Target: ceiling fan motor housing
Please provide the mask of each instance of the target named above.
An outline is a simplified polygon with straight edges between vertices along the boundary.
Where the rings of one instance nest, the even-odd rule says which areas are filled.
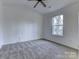
[[[39,0],[37,1],[41,1],[43,0]]]
[[[46,6],[46,4],[42,1],[46,1],[44,0],[27,0],[30,1],[36,1],[38,2],[34,5],[34,9],[40,2],[45,8]]]

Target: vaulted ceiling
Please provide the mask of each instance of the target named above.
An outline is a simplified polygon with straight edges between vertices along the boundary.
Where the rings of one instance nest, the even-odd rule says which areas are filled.
[[[36,1],[32,1],[22,0],[2,0],[3,2],[3,4],[8,5],[18,5],[22,6],[20,5],[24,6],[28,6],[28,7],[33,9],[40,13],[44,13],[42,14],[47,13],[48,13],[58,9],[62,8],[67,5],[73,3],[74,3],[79,0],[46,0],[44,1],[47,6],[46,8],[41,5],[41,4],[40,2],[36,8],[33,8],[33,7],[36,3]]]

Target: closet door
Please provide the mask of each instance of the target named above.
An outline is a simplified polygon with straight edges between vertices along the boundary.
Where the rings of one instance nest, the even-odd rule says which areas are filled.
[[[78,39],[79,37],[79,12],[78,14]]]
[[[39,33],[38,29],[38,25],[35,23],[26,22],[24,23],[25,22],[18,24],[17,27],[17,32],[16,30],[17,34],[17,37],[18,41],[26,41],[38,39],[39,35],[38,31]]]

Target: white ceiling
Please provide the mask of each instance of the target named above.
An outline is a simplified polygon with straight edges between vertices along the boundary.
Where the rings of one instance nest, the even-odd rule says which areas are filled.
[[[27,7],[31,8],[40,13],[44,13],[42,14],[47,13],[48,13],[61,8],[71,3],[73,3],[77,1],[78,0],[48,0],[44,1],[47,6],[46,8],[44,7],[39,3],[37,7],[35,8],[32,7],[36,4],[36,1],[32,1],[22,0],[2,0],[3,4],[7,4],[12,5],[10,4],[14,5],[18,5],[29,6]]]

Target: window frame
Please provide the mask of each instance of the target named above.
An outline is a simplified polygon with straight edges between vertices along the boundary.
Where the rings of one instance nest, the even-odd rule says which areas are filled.
[[[52,35],[57,36],[64,36],[64,15],[62,14],[58,14],[60,15],[56,15],[56,16],[52,17]],[[63,16],[63,18],[62,22],[63,22],[61,26],[60,24],[54,25],[54,21],[53,23],[55,17],[59,17],[58,16]],[[59,27],[62,26],[61,29],[62,27],[62,34],[61,35],[57,33],[58,34],[54,34],[55,29],[54,31],[55,28],[53,27],[57,27],[58,25]],[[59,31],[59,28],[58,29]]]

